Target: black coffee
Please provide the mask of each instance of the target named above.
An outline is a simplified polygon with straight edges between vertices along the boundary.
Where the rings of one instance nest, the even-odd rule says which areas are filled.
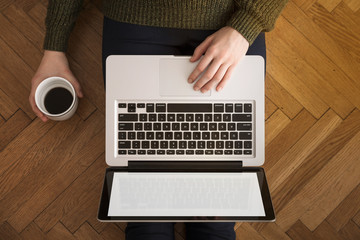
[[[73,101],[73,97],[71,93],[66,89],[61,87],[57,87],[52,89],[46,94],[44,103],[45,105],[46,110],[51,114],[59,114],[65,112],[71,105]]]

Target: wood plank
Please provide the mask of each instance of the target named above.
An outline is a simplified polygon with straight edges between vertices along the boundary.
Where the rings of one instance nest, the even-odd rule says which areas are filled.
[[[25,13],[23,9],[16,8],[14,5],[10,5],[3,13],[10,22],[35,46],[38,50],[42,51],[43,49],[43,42],[45,35],[44,31]]]
[[[326,165],[321,168],[321,170],[315,168],[317,174],[310,180],[306,182],[306,184],[297,195],[292,195],[289,201],[285,205],[277,214],[278,219],[277,224],[285,230],[289,229],[303,214],[315,204],[321,203],[321,201],[326,201],[322,196],[329,197],[327,192],[331,192],[330,196],[337,195],[340,201],[346,197],[349,193],[358,183],[358,172],[360,172],[360,166],[357,162],[360,154],[360,131],[349,141],[347,143],[336,155],[329,155],[334,157],[318,160],[315,155],[315,161],[322,163],[326,160]],[[301,173],[302,179],[306,179],[307,174]],[[331,141],[334,146],[334,139],[338,139],[334,136]],[[290,186],[294,187],[293,182],[288,182]],[[308,166],[303,168],[308,171],[309,167]],[[352,151],[351,155],[347,154]],[[337,145],[332,147],[337,148]],[[314,169],[315,164],[312,164]],[[326,208],[321,210],[326,211]],[[332,197],[333,199],[337,197]]]
[[[51,204],[58,196],[60,194],[84,171],[104,152],[104,147],[102,144],[104,141],[105,131],[100,131],[97,135],[93,136],[89,142],[85,144],[85,147],[78,149],[76,154],[62,163],[65,164],[55,172],[57,173],[49,177],[45,183],[36,191],[34,191],[32,197],[17,210],[7,221],[19,232],[28,224],[42,212],[44,208]],[[71,139],[64,141],[63,144],[72,143],[76,144],[76,140],[72,138]],[[84,135],[80,133],[79,139],[84,139]]]
[[[17,80],[15,76],[10,73],[4,66],[0,65],[0,84],[1,88],[6,94],[6,95],[10,97],[14,103],[18,106],[32,119],[36,117],[34,113],[33,112],[28,100],[29,94],[29,89],[27,89]],[[0,46],[2,45],[2,41],[0,38]]]
[[[42,56],[40,50],[35,47],[11,22],[0,13],[0,32],[6,32],[6,34],[2,34],[0,37],[3,41],[5,41],[8,47],[2,47],[2,58],[6,59],[5,65],[19,80],[24,79],[20,82],[28,81],[29,83],[23,86],[30,86],[30,81],[41,60]]]
[[[101,37],[102,35],[103,23],[103,19],[104,17],[101,11],[91,2],[90,2],[82,11],[84,19],[87,19],[87,24],[93,28]]]
[[[344,1],[352,11],[357,12],[360,8],[360,2],[357,0],[344,0]]]
[[[328,79],[332,72],[326,72],[321,75],[316,69],[318,65],[313,65],[306,62],[305,59],[301,58],[297,52],[298,50],[294,48],[287,43],[287,39],[282,39],[276,34],[268,34],[269,42],[267,45],[271,50],[271,52],[275,55],[295,74],[307,87],[318,95],[325,102],[337,113],[343,118],[344,118],[354,109],[354,105],[344,96],[336,89],[336,85],[334,85],[328,82]],[[270,40],[275,37],[274,41]]]
[[[112,223],[108,223],[105,229],[101,232],[100,236],[104,239],[114,239],[125,240],[125,234],[116,224]]]
[[[33,239],[42,240],[46,240],[48,239],[46,235],[42,232],[36,224],[32,222],[32,223],[27,226],[21,233],[21,237],[24,239]]]
[[[310,240],[319,240],[313,236],[311,231],[299,220],[286,232],[290,237],[293,240],[305,240],[303,239]]]
[[[327,11],[332,12],[342,0],[317,0],[317,3],[323,6]]]
[[[283,154],[284,154],[302,137],[315,122],[315,119],[311,115],[311,114],[304,109],[300,112],[298,116],[296,116],[292,122],[267,145],[265,152],[266,160],[264,166],[267,171],[273,167],[279,160]],[[269,188],[272,188],[271,184]]]
[[[8,96],[6,94],[1,88],[0,90],[0,115],[5,118],[4,119],[8,120],[18,109],[19,108],[13,100]]]
[[[106,167],[104,154],[103,154],[82,174],[54,201],[36,218],[35,222],[44,232],[49,231],[60,219],[64,226],[72,232],[74,232],[91,214],[89,211],[89,205],[94,205],[96,209],[98,206],[99,194],[101,190],[101,186]],[[73,199],[73,201],[68,201],[68,199]],[[66,217],[65,221],[62,220]],[[70,224],[72,228],[69,228]],[[70,217],[66,216],[70,215]]]
[[[316,3],[317,0],[292,0],[292,2],[293,2],[299,7],[303,10],[306,11],[315,3]]]
[[[318,239],[336,240],[343,240],[343,239],[331,225],[325,220],[319,226],[314,232],[314,236]]]
[[[90,115],[96,111],[96,108],[87,97],[84,97],[79,100],[78,110],[77,108],[76,113],[84,120],[86,120]]]
[[[285,185],[290,186],[289,179],[293,178],[297,173],[300,166],[304,164],[306,160],[311,160],[307,158],[335,129],[341,123],[341,119],[333,111],[329,110],[323,117],[312,126],[309,130],[289,151],[284,154],[281,158],[272,168],[267,171],[267,178],[269,183],[272,189],[276,189],[285,182]],[[274,199],[274,202],[278,201],[282,198],[286,203],[289,198],[295,189],[295,185],[291,185],[291,189],[287,189],[290,191],[285,191],[285,189],[281,189],[281,194],[276,190],[277,195]],[[280,202],[277,202],[278,210],[281,205]],[[296,186],[297,191],[300,190],[298,186]]]
[[[353,221],[349,221],[339,232],[340,236],[342,236],[343,239],[350,240],[356,240],[360,239],[360,230],[359,226],[356,225]]]
[[[95,230],[91,228],[91,227],[86,221],[74,234],[74,235],[76,238],[77,239],[97,240],[102,240],[103,238],[97,234]]]
[[[31,120],[21,109],[17,110],[14,115],[5,122],[0,128],[0,137],[1,135],[0,142],[0,151],[2,151],[18,134],[30,124]]]
[[[22,239],[20,235],[13,229],[9,223],[5,222],[3,222],[0,226],[0,235],[3,239],[20,240]]]
[[[269,75],[267,75],[267,78],[265,84],[265,93],[268,98],[277,106],[291,119],[293,119],[303,108],[303,107],[297,100],[293,98],[291,94],[288,92],[278,83]]]
[[[328,106],[316,93],[312,91],[292,72],[287,68],[285,64],[281,62],[279,58],[272,54],[271,49],[267,53],[267,61],[268,63],[267,68],[270,75],[285,89],[292,94],[294,98],[306,108],[315,118],[319,118],[325,113],[328,108]]]
[[[277,110],[277,106],[273,103],[272,102],[269,98],[265,97],[265,120],[266,120]]]
[[[0,152],[0,178],[3,182],[3,174],[11,165],[15,165],[20,159],[23,156],[31,149],[33,145],[47,133],[56,123],[52,121],[48,121],[47,123],[43,123],[40,119],[36,119],[27,126],[13,141],[8,144],[4,150]]]
[[[30,198],[33,192],[38,188],[37,184],[43,183],[44,179],[38,177],[39,174],[46,174],[51,175],[53,172],[44,171],[42,167],[47,162],[49,166],[53,163],[49,157],[51,153],[61,148],[62,141],[68,137],[77,127],[80,119],[76,114],[68,121],[60,122],[48,132],[46,136],[45,136],[26,152],[26,154],[19,159],[15,164],[11,165],[7,171],[1,176],[2,180],[2,184],[0,186],[0,221],[9,217],[20,208],[19,207]],[[68,155],[66,151],[59,156],[65,157]],[[22,174],[16,174],[21,170]]]
[[[358,213],[354,216],[353,220],[355,224],[356,222],[357,226],[359,226],[360,228],[360,211],[358,211]]]
[[[327,217],[326,221],[333,227],[334,227],[336,231],[338,231],[346,225],[356,214],[360,209],[360,185],[358,185],[334,211],[328,216]]]
[[[263,237],[268,240],[291,240],[289,236],[275,223],[266,223],[264,227],[262,228],[260,232]]]
[[[34,21],[40,27],[41,31],[45,33],[45,24],[46,12],[47,12],[46,8],[43,4],[39,2],[40,3],[35,4],[32,9],[28,12],[27,11],[28,16],[30,16]]]
[[[74,240],[75,238],[72,234],[72,233],[67,230],[61,222],[59,222],[47,233],[47,237],[52,240],[63,240],[65,239],[70,240]]]
[[[316,70],[333,86],[345,97],[352,103],[359,108],[360,99],[359,90],[359,84],[357,80],[353,78],[353,81],[348,77],[350,73],[345,72],[339,67],[336,64],[342,65],[344,65],[338,62],[335,64],[332,62],[333,58],[330,58],[324,55],[324,52],[318,49],[319,46],[316,46],[306,38],[284,18],[280,16],[277,22],[277,28],[275,28],[272,34],[276,34],[279,38],[286,42],[291,48],[295,49],[298,56],[302,58],[309,64],[313,66],[316,66]],[[353,60],[351,66],[354,66],[355,62]],[[336,53],[341,53],[340,51],[336,51]],[[358,77],[356,72],[354,75]],[[340,85],[339,79],[341,79],[341,83]],[[300,48],[297,46],[303,46]],[[353,72],[354,70],[350,71]]]
[[[265,126],[265,147],[292,121],[279,109],[266,121]]]
[[[248,224],[250,223],[243,223],[236,231],[236,238],[239,239],[243,239],[260,240],[264,240],[264,238],[253,228]]]

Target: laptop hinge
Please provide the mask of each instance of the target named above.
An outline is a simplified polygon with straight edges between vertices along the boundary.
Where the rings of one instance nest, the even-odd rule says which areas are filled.
[[[243,166],[242,161],[185,161],[128,161],[128,169],[131,170],[206,170],[220,170],[218,171],[241,169]]]

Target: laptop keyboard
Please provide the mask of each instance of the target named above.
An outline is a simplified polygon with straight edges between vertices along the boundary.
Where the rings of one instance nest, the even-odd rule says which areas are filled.
[[[146,102],[133,103],[118,102],[118,155],[245,155],[253,155],[253,137],[254,109],[253,102],[249,101],[248,102],[218,103],[156,103]]]

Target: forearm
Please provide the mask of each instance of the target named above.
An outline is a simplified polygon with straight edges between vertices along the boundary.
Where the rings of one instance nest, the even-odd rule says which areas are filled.
[[[67,48],[67,43],[71,32],[74,26],[77,17],[80,10],[82,6],[83,0],[49,0],[47,14],[45,22],[46,28],[46,33],[44,43],[44,49],[49,50],[65,52]]]
[[[234,0],[235,7],[235,11],[232,17],[227,23],[228,26],[232,27],[241,33],[248,41],[251,45],[261,31],[270,31],[274,26],[277,19],[288,0]]]

